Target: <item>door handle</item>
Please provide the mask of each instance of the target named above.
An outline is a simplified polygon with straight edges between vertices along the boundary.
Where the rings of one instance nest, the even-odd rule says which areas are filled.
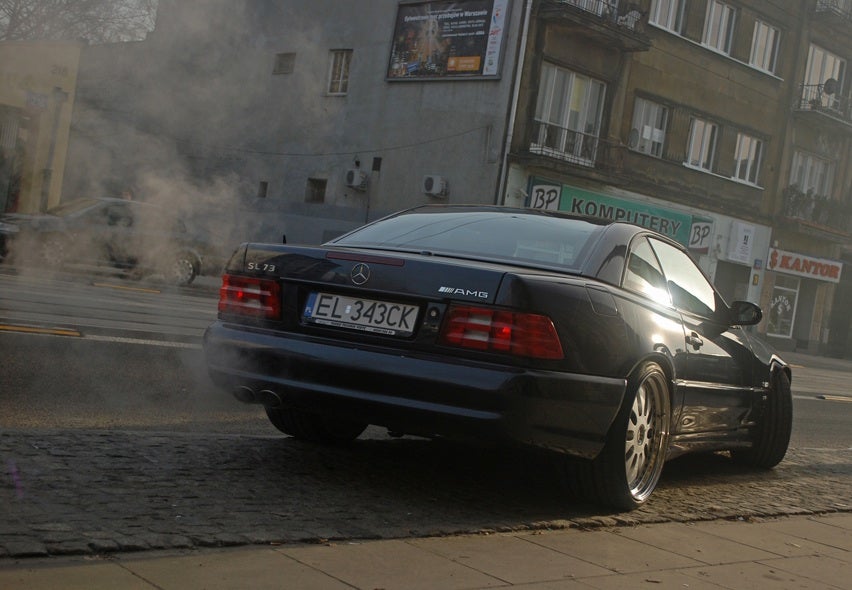
[[[693,347],[694,350],[699,350],[704,343],[703,339],[695,332],[693,330],[686,339],[687,344]]]

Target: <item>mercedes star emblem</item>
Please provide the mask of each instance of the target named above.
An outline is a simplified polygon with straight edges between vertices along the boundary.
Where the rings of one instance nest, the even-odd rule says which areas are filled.
[[[350,278],[354,284],[360,286],[366,283],[370,277],[370,270],[369,266],[363,263],[357,263],[352,269],[350,273]]]

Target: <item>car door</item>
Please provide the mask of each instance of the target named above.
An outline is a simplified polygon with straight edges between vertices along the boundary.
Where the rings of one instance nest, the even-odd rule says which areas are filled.
[[[729,309],[716,290],[687,253],[661,240],[650,238],[650,242],[661,264],[673,303],[680,313],[684,326],[687,360],[678,385],[683,394],[683,405],[677,429],[681,434],[719,432],[738,428],[748,421],[756,395],[752,387],[753,380],[750,348],[740,328],[731,326]]]
[[[88,266],[101,266],[109,263],[110,256],[109,245],[110,238],[109,215],[108,207],[100,202],[94,202],[94,204],[72,216],[67,222],[68,241],[72,244],[72,264],[80,264]]]

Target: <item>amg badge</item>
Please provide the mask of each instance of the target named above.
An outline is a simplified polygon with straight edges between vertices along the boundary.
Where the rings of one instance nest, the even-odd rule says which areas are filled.
[[[437,292],[444,294],[457,295],[487,299],[489,296],[488,292],[468,289],[459,288],[447,286],[440,286]]]

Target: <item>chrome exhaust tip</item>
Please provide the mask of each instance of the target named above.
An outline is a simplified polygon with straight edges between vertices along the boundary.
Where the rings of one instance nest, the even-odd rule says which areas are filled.
[[[232,393],[235,398],[244,403],[252,403],[256,402],[256,396],[254,391],[250,388],[246,386],[239,386],[232,390]]]
[[[279,394],[270,390],[263,390],[258,393],[257,400],[266,407],[273,408],[279,408],[283,406],[283,400]]]

